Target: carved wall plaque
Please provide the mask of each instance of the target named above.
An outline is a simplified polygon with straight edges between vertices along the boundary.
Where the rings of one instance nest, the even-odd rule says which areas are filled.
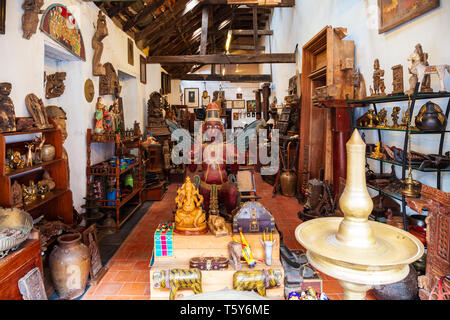
[[[40,9],[45,2],[42,0],[24,0],[22,7],[25,10],[22,16],[22,20],[23,38],[30,39],[32,35],[36,33],[37,28],[39,21],[38,13],[40,13]]]
[[[35,124],[39,129],[43,129],[52,128],[52,125],[49,123],[45,107],[44,106],[42,99],[39,99],[35,94],[31,93],[26,96],[25,100],[26,106],[32,117],[35,122]]]
[[[24,300],[48,300],[46,293],[41,274],[39,268],[36,267],[30,271],[23,277],[18,281],[18,286]]]
[[[90,225],[83,233],[83,243],[89,248],[90,258],[90,284],[95,285],[99,281],[100,281],[103,276],[106,272],[107,268],[102,266],[101,258],[100,253],[98,246],[96,230],[95,224]]]
[[[11,83],[5,82],[0,83],[0,132],[9,132],[16,131],[15,114],[14,104],[9,96],[11,92],[12,87]]]
[[[99,95],[114,95],[117,97],[121,96],[120,95],[121,87],[120,85],[118,76],[113,66],[110,62],[108,62],[104,64],[105,70],[105,75],[100,76],[99,87]]]
[[[85,98],[87,102],[92,102],[95,94],[95,91],[93,82],[91,79],[87,79],[85,82],[84,89]]]
[[[392,66],[393,74],[393,90],[392,94],[403,94],[404,92],[403,72],[403,66],[400,64],[393,67]]]
[[[61,96],[64,92],[65,88],[64,82],[63,82],[66,78],[66,72],[57,72],[53,74],[51,74],[46,76],[46,97],[47,99],[54,98]]]
[[[93,62],[93,75],[98,76],[105,75],[106,71],[104,67],[100,62],[103,49],[104,45],[101,41],[108,35],[108,32],[106,20],[106,16],[100,10],[98,14],[97,25],[96,30],[92,39],[92,48],[94,49]],[[90,102],[93,100],[89,101]]]

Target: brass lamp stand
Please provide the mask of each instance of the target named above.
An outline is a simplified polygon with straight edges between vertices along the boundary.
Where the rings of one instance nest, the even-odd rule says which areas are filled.
[[[344,218],[336,217],[314,219],[300,224],[295,231],[296,240],[306,249],[308,261],[318,270],[338,279],[344,290],[344,300],[363,300],[368,290],[375,285],[382,285],[397,282],[405,278],[409,272],[409,264],[419,259],[424,254],[424,246],[416,237],[401,229],[385,224],[367,220],[373,208],[373,203],[367,189],[365,175],[365,153],[366,147],[358,131],[354,130],[353,135],[347,143],[347,178],[345,188],[339,202],[341,208],[344,214]]]

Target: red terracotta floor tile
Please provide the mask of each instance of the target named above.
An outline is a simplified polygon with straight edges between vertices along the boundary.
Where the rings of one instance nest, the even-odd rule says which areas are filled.
[[[136,261],[133,267],[133,270],[138,270],[142,271],[144,270],[149,271],[150,268],[149,265],[150,260],[148,259],[144,259],[146,260]]]
[[[135,282],[142,282],[149,283],[150,281],[150,272],[148,271],[138,270],[136,271],[132,271],[136,273],[136,277]]]
[[[109,295],[113,295],[118,294],[123,286],[123,283],[108,282],[104,282],[99,284],[95,291],[95,295],[100,295],[104,296]]]
[[[118,272],[114,278],[113,277],[112,281],[119,282],[133,282],[136,280],[137,276],[137,275],[135,272],[131,271],[118,271]]]
[[[141,295],[139,296],[145,295],[146,290],[149,285],[148,285],[145,283],[125,283],[121,289],[119,293],[121,295]]]
[[[337,280],[323,280],[323,290],[326,294],[330,294],[343,293],[343,290]]]

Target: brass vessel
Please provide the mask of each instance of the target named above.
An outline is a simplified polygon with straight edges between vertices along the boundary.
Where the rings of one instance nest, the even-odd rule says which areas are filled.
[[[361,300],[365,298],[367,291],[375,285],[389,284],[400,281],[408,275],[409,269],[409,264],[419,259],[424,254],[424,246],[417,238],[405,231],[395,227],[381,223],[367,220],[373,208],[373,203],[367,189],[365,175],[365,152],[366,146],[356,129],[347,144],[347,177],[345,189],[339,201],[340,207],[344,214],[344,218],[336,217],[314,219],[300,224],[295,231],[296,240],[307,249],[307,260],[318,270],[333,277],[338,279],[344,290],[344,300]]]

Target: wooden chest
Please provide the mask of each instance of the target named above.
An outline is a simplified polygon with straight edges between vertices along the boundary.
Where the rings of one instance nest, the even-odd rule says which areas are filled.
[[[194,257],[189,260],[189,267],[192,268],[197,268],[201,270],[218,270],[227,269],[228,267],[228,262],[229,262],[228,258],[222,257]]]
[[[233,212],[233,233],[238,233],[240,227],[242,230],[242,232],[247,233],[262,232],[267,231],[271,232],[275,227],[275,223],[274,218],[270,212],[260,203],[255,201],[250,201],[244,203]]]

